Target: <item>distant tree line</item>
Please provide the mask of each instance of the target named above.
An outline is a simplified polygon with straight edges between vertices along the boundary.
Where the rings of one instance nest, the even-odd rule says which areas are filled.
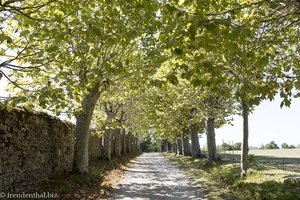
[[[279,149],[279,146],[273,141],[270,142],[270,143],[263,145],[262,145],[261,149]],[[284,143],[281,145],[281,149],[293,149],[297,147],[293,145],[289,145],[286,143]]]
[[[288,145],[287,143],[283,143],[281,146],[282,149],[292,149],[297,148],[293,145]]]
[[[234,150],[241,150],[241,146],[242,144],[240,142],[232,144],[233,145],[223,142],[222,146],[221,144],[221,149],[225,151]]]

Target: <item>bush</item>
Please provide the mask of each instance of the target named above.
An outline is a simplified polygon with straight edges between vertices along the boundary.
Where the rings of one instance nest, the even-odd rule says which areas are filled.
[[[264,149],[279,149],[278,145],[273,141],[272,141],[268,144],[264,145]]]
[[[233,149],[236,150],[241,150],[241,147],[242,145],[239,141],[237,144],[236,142],[233,146]]]
[[[283,143],[281,146],[282,149],[292,149],[297,148],[293,145],[288,145],[287,143]]]
[[[283,143],[281,146],[282,149],[288,149],[289,147],[290,146],[286,143]]]
[[[221,146],[222,149],[226,151],[235,150],[241,150],[241,143],[239,142],[237,143],[236,143],[232,145],[231,145],[227,143],[223,143]]]

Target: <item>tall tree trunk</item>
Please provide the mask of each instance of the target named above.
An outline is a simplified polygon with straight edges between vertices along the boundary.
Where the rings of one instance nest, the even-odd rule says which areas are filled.
[[[241,164],[241,175],[242,177],[246,176],[249,165],[248,156],[249,148],[248,144],[249,130],[248,124],[249,108],[246,101],[243,98],[242,103],[242,107],[243,125],[243,138],[242,147]]]
[[[167,144],[168,150],[166,151],[171,152],[172,152],[172,144],[168,141],[167,140]]]
[[[183,155],[186,156],[191,156],[191,151],[190,146],[189,139],[188,135],[184,134],[182,134],[182,138],[183,150]]]
[[[182,139],[181,138],[177,138],[176,142],[177,144],[177,155],[182,155],[183,154],[183,150]]]
[[[88,154],[89,134],[89,130],[91,121],[96,103],[100,95],[100,91],[99,90],[100,86],[100,82],[94,86],[94,87],[89,89],[89,93],[85,94],[81,103],[81,109],[76,117],[76,127],[74,131],[74,133],[76,140],[75,146],[74,165],[74,171],[77,171],[81,173],[88,173]]]
[[[121,134],[121,130],[119,129],[114,129],[114,134],[115,140],[114,147],[115,145],[114,149],[114,153],[116,156],[120,156],[121,155],[122,147]]]
[[[173,142],[172,145],[172,153],[175,153],[176,155],[177,151],[177,147],[176,142]]]
[[[126,138],[126,151],[127,153],[131,153],[132,152],[131,147],[131,133],[129,133],[131,132],[127,133]]]
[[[112,144],[113,130],[111,129],[107,129],[104,134],[104,153],[103,158],[109,160],[111,160],[112,148]]]
[[[103,106],[105,107],[105,111],[107,115],[107,117],[104,127],[105,125],[104,142],[104,153],[103,158],[109,160],[111,160],[111,156],[113,152],[112,146],[113,134],[114,130],[112,128],[108,127],[105,127],[111,123],[110,120],[112,119],[113,115],[113,113],[111,105],[108,103],[107,103]]]
[[[163,152],[167,152],[168,150],[168,144],[167,140],[162,140],[162,150]]]
[[[198,131],[197,126],[193,125],[190,127],[190,131],[191,145],[192,157],[194,158],[201,157],[201,151],[199,142]]]
[[[208,156],[209,160],[216,161],[217,159],[217,154],[215,138],[215,129],[214,114],[212,113],[211,112],[207,120],[207,138]]]
[[[122,154],[125,155],[127,154],[127,145],[126,138],[126,134],[125,130],[122,130]]]

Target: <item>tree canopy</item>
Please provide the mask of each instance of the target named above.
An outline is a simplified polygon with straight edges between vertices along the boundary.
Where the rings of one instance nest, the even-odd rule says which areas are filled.
[[[197,127],[197,134],[203,134],[207,130],[208,122],[213,122],[213,129],[230,122],[230,115],[243,112],[244,119],[251,110],[263,100],[267,99],[272,100],[278,92],[282,100],[281,106],[290,106],[292,96],[299,97],[300,49],[299,24],[300,2],[296,0],[279,1],[275,0],[244,0],[200,1],[178,0],[173,1],[141,0],[112,1],[50,0],[36,1],[9,0],[0,2],[1,31],[0,36],[0,77],[5,77],[12,83],[10,90],[13,94],[6,104],[51,110],[58,115],[65,111],[70,117],[76,117],[78,130],[88,129],[91,124],[97,127],[112,126],[121,127],[134,134],[146,136],[150,129],[159,138],[173,142],[184,132],[192,126]],[[104,112],[108,105],[115,107],[108,112]],[[108,113],[113,113],[109,118]]]

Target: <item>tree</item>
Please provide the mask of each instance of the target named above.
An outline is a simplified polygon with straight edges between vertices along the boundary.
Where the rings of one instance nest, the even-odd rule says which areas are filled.
[[[198,131],[199,130],[197,126],[195,125],[191,125],[189,128],[191,143],[191,150],[192,156],[193,158],[202,157],[202,155],[199,142]]]
[[[282,149],[293,149],[297,147],[293,145],[288,145],[287,143],[283,143],[281,146]]]
[[[232,145],[231,145],[227,143],[223,142],[221,146],[222,150],[227,151],[233,150]]]
[[[23,24],[19,23],[21,18],[26,18],[33,21],[41,21],[45,19],[37,18],[33,17],[34,13],[38,12],[39,9],[42,9],[55,2],[55,0],[45,0],[41,1],[33,0],[29,1],[19,0],[7,0],[0,3],[0,26],[1,30],[0,37],[0,54],[1,58],[0,69],[0,81],[2,77],[6,78],[9,82],[17,87],[22,88],[22,85],[17,84],[16,82],[12,80],[8,73],[10,71],[17,71],[22,72],[34,69],[35,68],[39,68],[39,64],[29,67],[22,63],[18,62],[20,58],[23,58],[23,52],[27,49],[30,44],[28,39],[24,32],[18,32],[23,29]],[[20,45],[20,40],[25,41]],[[44,64],[50,61],[45,60]]]
[[[242,145],[239,141],[238,143],[234,143],[233,146],[233,150],[241,150],[241,147]]]
[[[290,145],[289,148],[290,149],[294,149],[297,148],[293,145]]]
[[[265,145],[264,144],[264,149],[279,149],[279,148],[275,142],[273,141],[271,141],[271,142]]]
[[[117,80],[127,76],[132,76],[139,68],[132,63],[133,57],[139,57],[138,42],[153,30],[156,12],[156,1],[148,1],[143,3],[118,1],[111,2],[92,0],[88,5],[83,2],[60,1],[50,5],[36,13],[31,14],[35,18],[43,18],[48,20],[36,22],[23,17],[20,22],[23,26],[22,34],[28,35],[30,45],[23,53],[21,61],[30,64],[41,63],[48,58],[53,61],[33,71],[26,72],[28,79],[24,78],[24,73],[12,74],[19,79],[17,84],[26,83],[27,91],[20,91],[18,95],[24,98],[18,100],[38,102],[40,106],[54,111],[59,114],[62,110],[76,117],[76,127],[75,131],[76,141],[75,168],[80,172],[85,173],[88,169],[88,132],[96,103],[104,91]],[[139,20],[148,19],[146,24]],[[33,91],[28,94],[28,90]]]
[[[282,149],[288,149],[289,147],[290,146],[286,143],[283,143],[281,146]]]

